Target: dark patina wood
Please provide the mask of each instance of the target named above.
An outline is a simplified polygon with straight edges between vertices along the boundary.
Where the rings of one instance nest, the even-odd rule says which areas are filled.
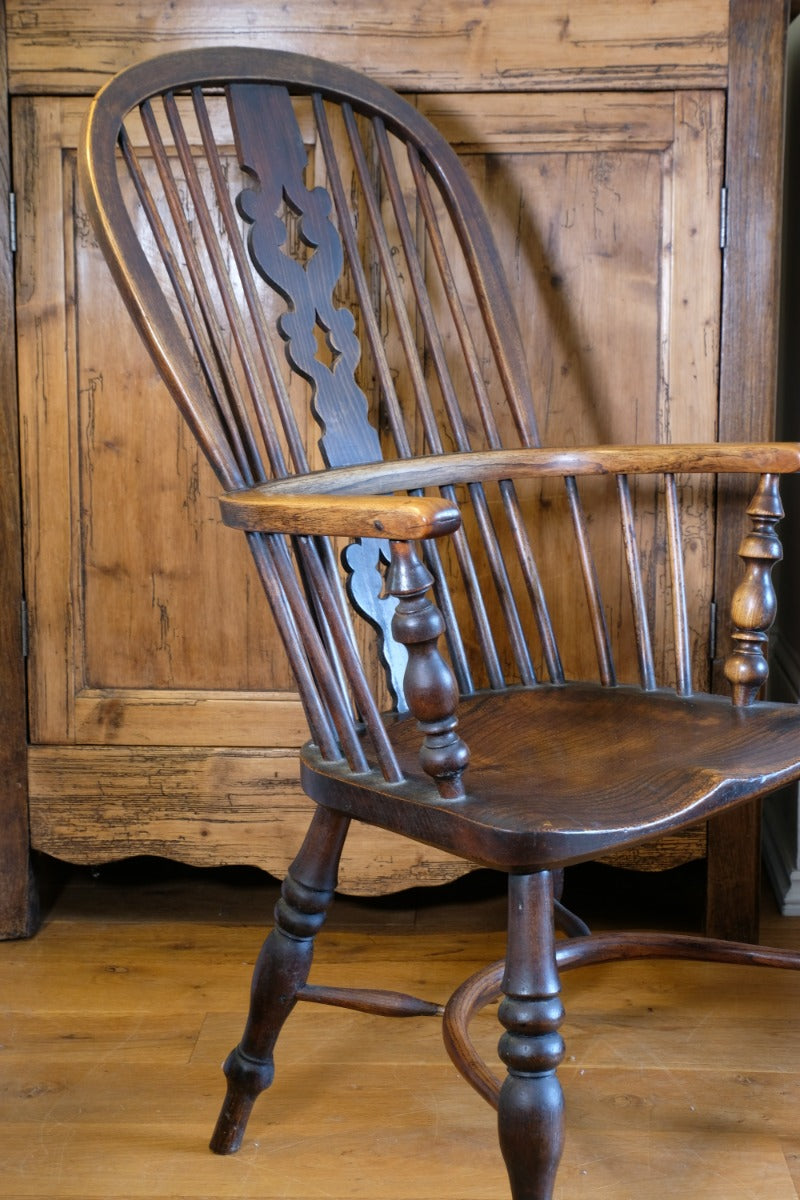
[[[564,1116],[556,1069],[563,1056],[559,966],[652,954],[703,957],[705,944],[674,937],[592,936],[554,901],[562,868],[728,812],[800,777],[800,707],[758,701],[767,672],[763,645],[776,611],[770,571],[780,557],[778,475],[800,471],[800,446],[777,444],[540,448],[520,337],[488,223],[457,157],[414,108],[372,82],[321,61],[279,53],[229,50],[170,56],[119,75],[93,104],[81,157],[81,174],[94,227],[134,318],[184,415],[220,479],[224,520],[245,532],[302,695],[312,737],[301,753],[302,786],[319,808],[284,885],[275,924],[257,964],[245,1034],[224,1065],[229,1087],[211,1147],[221,1154],[238,1148],[256,1096],[272,1083],[274,1043],[297,1000],[342,1004],[386,1015],[432,1015],[437,1005],[396,994],[320,987],[308,982],[314,940],[333,896],[349,822],[364,822],[509,874],[509,935],[505,963],[481,971],[450,1001],[445,1040],[459,1068],[497,1108],[513,1200],[549,1200],[561,1152]],[[693,678],[684,562],[692,540],[683,515],[698,475],[733,477],[749,488],[760,475],[741,552],[745,576],[734,596],[728,672],[734,699],[707,693]],[[505,1080],[498,1089],[470,1046],[466,1026],[476,1008],[499,993]],[[605,564],[592,555],[592,526],[599,519],[617,529],[617,565],[629,597],[627,611],[611,613],[604,592]],[[573,625],[565,631],[547,593],[566,575],[584,603],[591,658],[575,662]],[[208,96],[224,95],[242,174],[226,176],[212,130]],[[709,959],[798,967],[800,957],[707,943]],[[123,124],[131,110],[147,131],[158,180],[139,163]],[[128,176],[151,228],[140,239],[124,201],[117,170]],[[201,130],[205,164],[189,151],[187,120]],[[555,944],[556,923],[571,936],[564,950]],[[554,561],[540,552],[547,538],[558,545]],[[374,583],[389,555],[384,592]],[[397,646],[409,654],[402,681]],[[655,511],[656,536],[642,536]]]
[[[333,897],[339,862],[348,827],[348,820],[321,808],[315,814],[306,840],[282,886],[281,895],[275,910],[275,927],[262,948],[255,970],[250,1017],[242,1040],[225,1062],[224,1068],[228,1081],[228,1091],[211,1143],[216,1153],[229,1153],[238,1149],[254,1100],[274,1079],[273,1051],[280,1032],[308,978],[313,951],[313,939],[323,923]]]
[[[734,704],[743,706],[754,702],[766,683],[769,672],[767,657],[768,632],[774,622],[777,611],[777,600],[771,579],[773,567],[782,559],[782,550],[776,527],[784,514],[779,495],[777,475],[763,476],[757,492],[747,510],[752,520],[752,530],[743,540],[738,553],[746,568],[745,577],[734,592],[732,604],[732,635],[734,649],[725,663],[725,675],[731,686]]]
[[[455,715],[459,698],[457,685],[452,672],[438,649],[445,626],[441,614],[427,596],[434,579],[418,558],[412,542],[393,541],[391,561],[386,581],[387,591],[398,600],[392,624],[394,638],[408,650],[408,661],[403,681],[404,698],[424,737],[419,761],[426,773],[436,784],[442,799],[457,800],[463,797],[464,790],[461,777],[469,762],[469,751],[456,730],[459,721]]]

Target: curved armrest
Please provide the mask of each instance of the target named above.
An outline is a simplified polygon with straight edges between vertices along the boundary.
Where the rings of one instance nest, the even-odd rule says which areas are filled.
[[[236,504],[250,504],[253,518],[268,496],[376,496],[384,493],[524,477],[573,476],[620,474],[703,473],[785,474],[800,471],[800,443],[712,443],[702,444],[614,445],[577,448],[527,448],[435,455],[325,470],[266,483],[246,492],[234,494]]]
[[[316,536],[371,537],[402,541],[440,537],[459,528],[461,521],[458,505],[439,497],[297,494],[285,495],[265,485],[261,488],[227,494],[220,498],[223,523],[247,531]]]

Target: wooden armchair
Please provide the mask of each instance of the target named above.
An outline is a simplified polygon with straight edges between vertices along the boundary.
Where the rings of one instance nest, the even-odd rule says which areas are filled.
[[[211,1147],[220,1154],[237,1149],[255,1098],[273,1079],[272,1052],[283,1023],[299,999],[400,1015],[441,1013],[438,1006],[397,994],[334,989],[308,983],[313,942],[333,897],[340,855],[351,820],[372,823],[509,874],[508,954],[459,988],[444,1012],[445,1043],[461,1072],[499,1111],[500,1140],[515,1199],[550,1197],[562,1145],[560,969],[617,957],[663,955],[798,967],[798,955],[673,935],[593,935],[557,902],[564,867],[699,821],[800,777],[800,708],[759,700],[767,674],[766,641],[776,608],[769,573],[780,556],[778,476],[800,469],[800,447],[788,445],[631,446],[540,449],[523,343],[487,222],[461,163],[437,132],[406,101],[358,74],[313,59],[257,50],[225,49],[167,56],[122,72],[95,99],[85,131],[79,168],[94,229],[142,336],[220,481],[223,521],[245,531],[305,706],[311,736],[301,755],[302,785],[318,807],[288,878],[257,967],[246,1031],[225,1065],[229,1089]],[[697,550],[691,524],[699,496],[739,473],[759,475],[741,550],[745,573],[732,605],[732,648],[725,667],[733,698],[708,694],[693,605]],[[502,1086],[477,1056],[467,1034],[471,1015],[500,996]],[[132,121],[146,134],[153,160],[139,161],[126,131]]]

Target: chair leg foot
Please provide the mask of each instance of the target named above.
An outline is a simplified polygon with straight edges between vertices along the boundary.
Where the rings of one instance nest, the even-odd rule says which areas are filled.
[[[284,881],[275,911],[275,926],[265,941],[254,970],[248,1019],[241,1042],[229,1055],[223,1067],[227,1080],[226,1096],[209,1146],[217,1155],[234,1153],[241,1144],[252,1108],[259,1094],[270,1086],[274,1076],[273,1053],[279,1035],[297,1000],[298,993],[306,984],[311,966],[314,938],[324,921],[333,898],[339,863],[349,823],[348,818],[326,809],[318,808],[303,845]]]
[[[509,924],[508,947],[499,1017],[506,1031],[500,1039],[499,1054],[509,1070],[500,1092],[498,1111],[499,1140],[509,1175],[513,1200],[551,1200],[563,1146],[563,1097],[556,1070],[564,1055],[564,1044],[558,1030],[564,1015],[555,958],[552,881],[547,873],[509,877]]]
[[[501,1092],[499,1112],[500,1142],[508,1171],[512,1200],[552,1200],[557,1172],[563,1147],[563,1096],[559,1082],[554,1072],[539,1079],[507,1079]]]
[[[230,1075],[225,1099],[209,1144],[214,1154],[225,1155],[234,1153],[240,1148],[249,1117],[259,1092],[267,1087],[268,1083],[251,1094],[244,1090],[233,1060],[239,1058],[238,1047],[229,1056],[224,1068],[226,1075],[230,1069]]]

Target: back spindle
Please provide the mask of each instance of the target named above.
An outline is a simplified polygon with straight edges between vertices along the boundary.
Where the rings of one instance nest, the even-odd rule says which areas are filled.
[[[579,557],[585,594],[588,606],[600,678],[602,686],[610,687],[616,685],[616,675],[610,637],[594,558],[590,545],[587,518],[582,504],[575,477],[567,475],[564,479]]]
[[[683,548],[681,535],[680,508],[675,477],[671,472],[665,476],[665,489],[667,520],[667,550],[672,591],[672,604],[674,631],[677,692],[682,695],[690,695],[692,689],[689,626],[687,611]]]
[[[641,686],[646,690],[655,690],[656,684],[652,644],[636,534],[634,512],[627,475],[617,475],[621,522],[632,608],[634,629]]]

